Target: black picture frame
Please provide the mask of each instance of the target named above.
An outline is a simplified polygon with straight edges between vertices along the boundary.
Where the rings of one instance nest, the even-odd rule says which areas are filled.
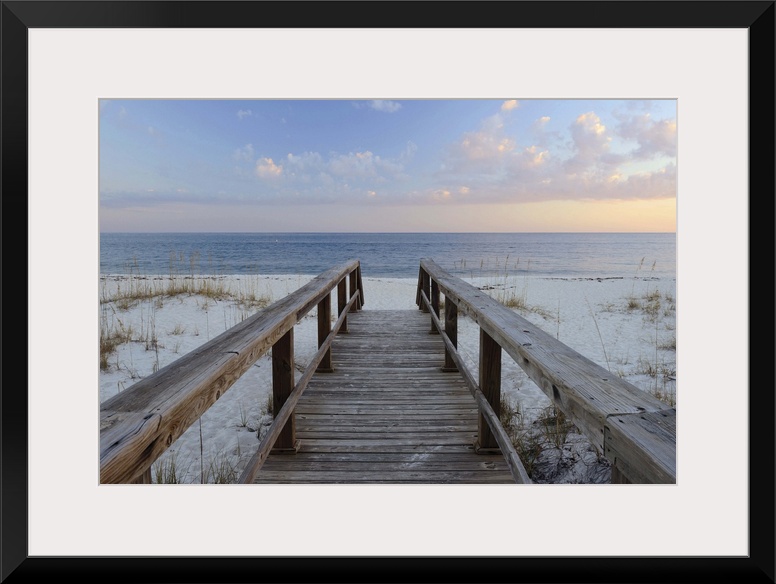
[[[95,1],[27,1],[2,1],[2,199],[5,234],[4,272],[20,279],[28,271],[27,258],[12,241],[26,240],[28,180],[27,87],[27,30],[38,27],[81,28],[268,27],[268,22],[291,23],[294,28],[347,27],[469,27],[484,28],[509,26],[567,28],[603,27],[610,28],[744,28],[749,30],[750,258],[750,306],[756,307],[757,322],[774,323],[770,310],[774,297],[774,1],[607,1],[411,2]],[[774,582],[774,386],[771,375],[762,375],[763,364],[773,364],[772,328],[750,326],[749,378],[741,371],[741,383],[748,381],[750,394],[749,481],[749,553],[748,557],[260,557],[29,557],[27,549],[27,463],[28,407],[25,392],[19,390],[18,377],[26,375],[27,367],[12,367],[23,350],[28,364],[27,336],[17,321],[5,322],[6,387],[2,394],[2,560],[0,576],[3,582],[51,582],[74,578],[79,582],[312,582],[333,580],[339,582],[683,582],[724,583]],[[28,309],[26,297],[18,289],[5,292],[9,301]],[[708,469],[709,481],[725,480],[721,469]],[[764,343],[761,328],[767,328]]]

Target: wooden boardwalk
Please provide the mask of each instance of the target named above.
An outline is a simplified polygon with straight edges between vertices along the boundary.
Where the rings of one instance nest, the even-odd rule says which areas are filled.
[[[432,334],[429,314],[416,310],[383,311],[367,309],[348,315],[348,332],[337,336],[332,346],[333,372],[314,375],[296,407],[295,422],[300,448],[296,454],[270,454],[259,471],[254,483],[431,483],[515,483],[503,455],[476,453],[473,448],[477,438],[478,413],[475,401],[459,373],[441,371],[444,364],[444,345],[439,335]]]

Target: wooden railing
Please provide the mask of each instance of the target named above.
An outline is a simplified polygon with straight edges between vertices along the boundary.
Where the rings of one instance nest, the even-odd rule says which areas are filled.
[[[294,292],[101,404],[100,411],[100,483],[151,483],[151,465],[238,380],[259,358],[272,348],[272,379],[274,422],[240,480],[244,483],[273,447],[282,450],[293,449],[296,445],[293,409],[313,372],[331,370],[331,344],[338,331],[347,331],[347,313],[360,309],[365,304],[359,260],[352,260],[322,273]],[[294,382],[293,330],[296,324],[317,305],[318,317],[318,351],[296,386]],[[337,291],[339,317],[333,327],[331,323],[331,294],[335,287]]]
[[[445,342],[445,369],[461,371],[480,405],[479,448],[501,448],[511,467],[515,463],[511,458],[514,451],[499,422],[501,387],[501,354],[503,348],[553,402],[612,463],[612,483],[676,483],[676,411],[645,392],[616,376],[546,333],[484,292],[445,271],[431,259],[421,259],[416,304],[423,310],[431,313],[432,328],[442,334]],[[479,384],[473,381],[457,351],[457,318],[460,311],[480,326],[479,357]],[[445,323],[439,319],[440,293],[444,295]]]

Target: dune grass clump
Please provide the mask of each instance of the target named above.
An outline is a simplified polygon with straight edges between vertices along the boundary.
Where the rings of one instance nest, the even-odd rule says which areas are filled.
[[[131,340],[131,330],[107,330],[101,326],[99,344],[99,355],[100,369],[106,371],[110,368],[109,359],[116,351],[119,346]]]
[[[236,467],[229,456],[222,452],[218,452],[209,462],[208,469],[205,474],[203,482],[209,484],[232,484],[236,483],[238,477]]]
[[[532,478],[535,465],[543,449],[539,435],[526,423],[522,408],[519,404],[502,394],[500,404],[500,421],[515,449],[528,475]]]
[[[670,407],[676,407],[676,391],[666,386],[661,387],[653,389],[650,393],[656,398]]]
[[[503,295],[497,298],[501,303],[508,307],[523,313],[532,313],[542,317],[546,320],[555,320],[557,315],[539,306],[528,304],[525,291],[518,293],[509,291],[505,291]]]
[[[630,295],[625,298],[625,304],[624,309],[628,312],[641,311],[651,320],[660,316],[672,316],[676,309],[674,300],[670,293],[663,293],[659,290],[655,289],[644,293],[640,296]]]
[[[570,482],[607,482],[611,465],[598,449],[582,436],[574,424],[553,404],[542,409],[534,420],[528,422],[519,404],[502,395],[501,402],[500,420],[527,472],[530,478],[537,483]]]
[[[642,375],[654,380],[644,390],[673,407],[676,403],[676,391],[672,386],[676,379],[675,362],[676,342],[673,319],[676,315],[676,305],[674,297],[670,292],[661,291],[656,287],[650,287],[639,295],[635,293],[635,281],[632,291],[624,300],[622,305],[608,305],[607,310],[612,312],[621,311],[628,313],[637,312],[643,314],[644,322],[653,330],[649,333],[653,340],[650,357],[640,356],[631,374]],[[627,377],[623,372],[617,372],[620,377]],[[656,267],[653,262],[652,270]]]
[[[670,351],[676,351],[676,336],[674,335],[667,339],[666,339],[658,344],[658,347],[663,350]]]
[[[490,261],[481,260],[481,269],[491,269],[495,271],[495,275],[492,280],[480,287],[492,297],[509,308],[525,313],[534,313],[548,320],[554,319],[554,315],[542,308],[528,303],[527,273],[530,268],[530,259],[520,286],[516,281],[520,259],[519,257],[511,266],[508,254],[503,263],[497,258],[494,266],[491,267]]]
[[[573,430],[574,426],[566,417],[564,413],[553,405],[550,405],[543,410],[537,420],[541,427],[545,443],[557,449],[562,449],[567,440],[569,435]]]
[[[122,320],[116,316],[115,309],[110,316],[106,310],[103,310],[100,320],[99,343],[99,361],[101,370],[106,371],[110,369],[109,358],[117,352],[118,347],[132,340],[134,332],[131,325],[125,326]]]
[[[264,416],[268,415],[269,416],[274,416],[274,412],[273,409],[274,405],[273,400],[273,394],[269,393],[267,396],[265,401],[261,408],[261,415]]]
[[[236,278],[236,285],[223,275],[197,276],[198,254],[191,254],[188,273],[183,267],[185,260],[184,255],[172,253],[170,261],[170,273],[166,276],[140,276],[136,259],[128,268],[129,274],[103,279],[99,299],[102,309],[99,344],[99,361],[101,371],[108,371],[111,366],[110,359],[121,345],[136,341],[142,343],[146,349],[158,352],[161,347],[156,329],[156,311],[162,310],[169,299],[185,296],[195,296],[204,301],[204,310],[208,310],[210,302],[231,302],[241,310],[238,321],[243,321],[257,311],[271,304],[273,296],[268,284],[266,290],[259,289],[259,275]],[[133,330],[132,326],[125,327],[118,315],[137,308],[140,304],[140,318],[139,331]],[[187,333],[187,327],[180,322],[168,333],[179,337]],[[109,289],[109,281],[115,282],[115,287]],[[199,332],[194,326],[193,335],[198,336]],[[179,342],[173,352],[178,352]]]
[[[170,335],[178,336],[183,335],[186,331],[186,326],[181,323],[177,323],[169,332]]]
[[[172,276],[166,277],[152,285],[140,286],[132,284],[122,286],[120,280],[117,284],[116,290],[110,293],[104,285],[100,300],[101,304],[111,304],[122,311],[126,311],[137,305],[139,301],[154,300],[161,309],[164,300],[180,296],[199,296],[216,301],[225,301],[229,300],[250,308],[263,308],[270,304],[272,298],[269,292],[261,293],[255,287],[248,290],[234,290],[229,287],[226,278],[210,276],[178,278]]]
[[[638,298],[634,297],[635,296],[631,296],[626,299],[626,309],[629,311],[633,311],[641,309],[642,305]]]
[[[177,452],[173,452],[168,456],[157,460],[152,466],[152,472],[153,482],[157,484],[182,484],[182,480],[188,470],[181,467],[178,461],[178,456]]]
[[[238,405],[239,409],[239,421],[238,426],[244,428],[248,426],[248,412],[243,403],[241,401]]]
[[[212,456],[207,463],[207,467],[201,475],[200,483],[205,484],[234,484],[237,480],[237,469],[231,458],[222,451]],[[178,453],[174,452],[169,456],[158,459],[152,466],[152,482],[158,484],[183,484],[190,464],[184,467],[178,462]]]
[[[268,305],[271,300],[271,295],[268,291],[263,293],[258,291],[258,275],[255,275],[247,290],[234,290],[229,287],[226,275],[226,269],[223,265],[218,269],[213,268],[212,259],[208,259],[208,273],[203,273],[200,268],[200,252],[192,252],[188,258],[181,252],[170,252],[169,275],[148,276],[140,274],[137,258],[127,267],[127,275],[117,277],[115,291],[109,292],[105,281],[100,295],[101,304],[112,303],[124,311],[130,309],[139,301],[152,299],[161,300],[183,295],[198,295],[214,300],[232,300],[253,307],[263,307]]]

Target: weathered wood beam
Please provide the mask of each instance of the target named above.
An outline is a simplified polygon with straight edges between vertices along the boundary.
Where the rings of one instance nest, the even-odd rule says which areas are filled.
[[[320,348],[325,342],[331,331],[331,292],[318,304],[318,347]],[[328,373],[333,371],[332,366],[331,351],[329,348],[324,355],[316,371]]]
[[[456,347],[446,333],[442,332],[442,324],[437,317],[435,322],[447,350],[455,363],[460,374],[477,404],[480,416],[485,419],[490,431],[509,466],[511,474],[518,484],[531,484],[532,482],[510,439],[502,425],[499,416],[493,408],[468,369]],[[421,293],[421,299],[425,304],[430,304],[429,299]]]
[[[666,408],[665,404],[600,366],[537,327],[481,290],[449,274],[430,259],[421,259],[421,270],[438,282],[447,302],[451,300],[457,304],[459,312],[467,315],[503,348],[553,402],[586,436],[602,452],[618,452],[618,466],[623,473],[639,474],[638,481],[648,483],[675,483],[675,458],[676,454],[675,409]],[[613,426],[610,419],[618,416],[641,415],[659,412],[665,423],[666,431],[650,433],[631,423]],[[659,451],[664,459],[661,463],[654,460],[649,464],[636,458],[631,466],[623,457],[635,457],[638,452],[649,458]]]
[[[458,314],[457,305],[451,299],[445,298],[445,320],[444,318],[445,333],[450,340],[453,347],[458,348],[457,340],[458,336],[457,321]],[[446,346],[445,353],[445,361],[443,370],[451,372],[458,370],[450,350]]]
[[[103,402],[100,407],[100,483],[129,483],[137,479],[216,401],[263,355],[307,313],[303,311],[317,305],[332,288],[359,266],[358,260],[351,260],[322,273],[297,290],[120,393]]]
[[[279,410],[275,413],[273,422],[269,429],[262,439],[258,449],[246,466],[238,481],[241,485],[252,482],[288,423],[294,421],[294,410],[309,382],[325,354],[329,351],[334,339],[343,325],[348,313],[357,301],[358,292],[344,308],[329,334],[314,356],[302,375]]]
[[[294,352],[294,337],[292,328],[272,346],[272,384],[273,406],[273,416],[276,416],[289,397],[295,385]],[[296,447],[295,419],[292,415],[284,425],[275,442],[274,446],[277,451],[294,451]]]
[[[500,420],[501,376],[501,346],[495,341],[484,330],[480,329],[479,352],[479,387],[495,414],[496,418]],[[476,449],[497,449],[498,445],[485,416],[481,414],[479,418],[478,444]]]
[[[338,310],[338,316],[343,314],[348,301],[347,292],[347,282],[344,277],[339,282],[337,286]],[[346,317],[340,331],[342,333],[348,333],[348,328],[347,319]]]
[[[440,315],[440,310],[439,306],[440,300],[440,295],[439,286],[436,280],[431,280],[431,311],[438,319]],[[431,334],[439,334],[432,318],[431,325]]]

